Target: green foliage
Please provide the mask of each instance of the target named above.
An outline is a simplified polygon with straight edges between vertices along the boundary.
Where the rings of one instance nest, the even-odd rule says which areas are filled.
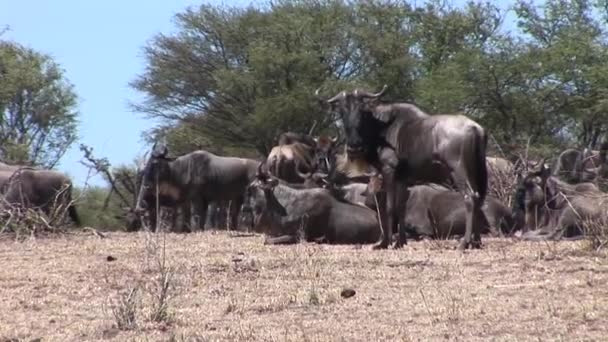
[[[106,200],[110,191],[105,187],[92,187],[82,188],[76,187],[74,190],[74,198],[77,199],[76,206],[78,213],[84,226],[92,227],[97,229],[110,230],[124,229],[125,225],[124,220],[124,213],[119,201],[112,195],[106,209]]]
[[[72,86],[66,80],[60,67],[48,56],[12,42],[0,41],[0,158],[11,163],[21,163],[39,165],[50,168],[56,164],[77,137],[77,114],[76,109],[77,99]]]
[[[540,8],[537,2],[519,1],[514,6],[519,32],[505,32],[503,25],[504,13],[493,4],[472,1],[461,7],[448,6],[445,1],[433,0],[417,6],[401,1],[381,1],[349,2],[329,0],[306,1],[280,0],[267,5],[238,8],[206,5],[188,9],[176,16],[178,33],[171,36],[158,34],[145,49],[148,68],[131,85],[146,95],[145,101],[134,105],[139,111],[164,120],[161,127],[152,133],[153,138],[164,137],[175,150],[184,153],[197,148],[204,148],[228,155],[234,147],[266,154],[279,133],[289,130],[306,133],[316,120],[320,131],[332,132],[332,121],[313,97],[314,89],[321,87],[324,96],[333,95],[340,90],[361,87],[377,89],[383,84],[390,85],[386,100],[415,102],[430,113],[462,112],[479,121],[507,151],[523,148],[528,141],[540,151],[552,151],[570,145],[596,145],[608,129],[608,54],[605,25],[606,1],[584,1],[546,0]]]

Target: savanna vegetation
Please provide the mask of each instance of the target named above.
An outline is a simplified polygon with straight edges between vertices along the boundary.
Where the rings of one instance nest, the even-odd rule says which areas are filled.
[[[360,247],[302,244],[294,247],[264,246],[260,236],[239,237],[225,232],[174,234],[80,232],[23,244],[2,236],[0,293],[6,308],[0,316],[0,340],[220,340],[489,340],[602,339],[606,334],[606,224],[594,223],[590,241],[538,243],[489,238],[482,251],[455,252],[450,241],[413,242],[402,251],[362,251]],[[506,10],[491,2],[471,1],[457,5],[442,0],[416,1],[279,0],[241,7],[205,4],[184,9],[174,17],[175,33],[158,32],[143,48],[145,70],[132,78],[131,87],[143,94],[143,101],[130,103],[134,112],[161,123],[146,134],[147,142],[165,141],[173,157],[199,148],[224,155],[258,158],[267,155],[281,132],[340,134],[339,123],[318,104],[316,89],[325,97],[357,87],[375,90],[389,84],[386,100],[413,102],[429,113],[463,113],[480,123],[491,134],[490,154],[508,156],[525,150],[536,157],[551,157],[568,147],[597,148],[608,133],[608,0],[573,0],[515,1]],[[0,30],[0,160],[11,163],[53,168],[69,147],[78,142],[78,95],[52,56],[3,38]],[[134,207],[140,158],[127,165],[116,165],[87,146],[81,146],[84,162],[106,179],[106,187],[77,186],[75,195],[83,225],[102,230],[125,230],[125,211]]]

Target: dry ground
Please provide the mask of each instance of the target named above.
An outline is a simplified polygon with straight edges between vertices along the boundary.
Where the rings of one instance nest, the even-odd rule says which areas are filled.
[[[16,242],[4,239],[0,244],[0,340],[82,341],[89,340],[133,341],[213,341],[217,340],[304,341],[348,341],[413,340],[514,341],[534,340],[595,341],[608,339],[608,260],[605,256],[583,251],[583,242],[531,243],[502,239],[484,239],[485,249],[462,253],[452,249],[457,242],[412,242],[404,250],[372,251],[368,247],[315,245],[281,246],[263,246],[263,236],[235,237],[223,232],[208,232],[185,235],[166,234],[166,263],[176,270],[170,283],[169,318],[166,322],[152,322],[149,317],[158,290],[159,264],[163,234],[111,233],[104,239],[91,235],[81,234]],[[136,327],[131,330],[118,330],[113,312],[118,300],[128,287],[137,287]],[[342,298],[340,294],[345,287],[357,291],[354,297]],[[117,259],[108,262],[108,255]]]

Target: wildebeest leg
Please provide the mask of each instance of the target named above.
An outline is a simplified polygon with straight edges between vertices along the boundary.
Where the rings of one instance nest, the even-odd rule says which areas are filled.
[[[181,223],[180,227],[176,227],[176,230],[182,232],[191,231],[191,221],[192,217],[191,212],[191,207],[192,203],[190,201],[186,201],[181,207],[182,211],[183,219]]]
[[[245,199],[241,196],[240,196],[230,201],[230,220],[229,225],[230,225],[229,229],[236,230],[238,230],[238,218],[242,204],[244,200]]]
[[[474,248],[481,248],[480,225],[481,223],[479,219],[480,215],[484,215],[481,212],[481,202],[478,196],[471,187],[471,185],[468,181],[467,177],[463,175],[464,172],[458,170],[452,174],[459,191],[463,194],[466,213],[466,224],[465,233],[459,246],[460,251],[472,246]]]
[[[158,214],[158,213],[155,207],[154,207],[149,210],[149,230],[153,232],[157,232]]]
[[[395,185],[402,183],[405,178],[404,174],[397,175],[397,169],[399,165],[399,161],[393,149],[389,148],[381,148],[378,152],[378,160],[374,166],[381,171],[383,178],[383,190],[386,194],[386,198],[385,205],[378,204],[379,211],[381,216],[383,233],[380,242],[374,245],[373,249],[386,249],[390,245],[392,238],[392,233],[396,231],[399,220],[399,216],[397,202],[397,196],[398,190]],[[386,215],[386,219],[382,220],[383,212]],[[399,176],[399,183],[396,182],[396,176]]]
[[[282,235],[284,236],[274,237],[266,237],[264,243],[266,245],[284,245],[295,244],[299,242],[299,237],[296,235]]]
[[[399,235],[394,247],[397,248],[403,247],[403,245],[407,244],[406,231],[406,224],[405,222],[407,203],[409,196],[409,191],[407,185],[400,181],[396,187],[396,219],[399,224]]]
[[[192,230],[204,230],[207,217],[208,202],[202,199],[194,200],[192,204],[194,211],[194,215],[196,224],[192,228]]]

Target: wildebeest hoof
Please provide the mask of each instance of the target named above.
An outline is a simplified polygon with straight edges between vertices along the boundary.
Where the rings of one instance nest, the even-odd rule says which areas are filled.
[[[376,250],[387,249],[388,247],[388,242],[381,242],[374,245],[373,244],[372,250]]]
[[[396,241],[393,245],[393,248],[396,249],[400,249],[404,247],[404,243],[400,241]]]
[[[463,240],[459,245],[458,248],[458,250],[463,251],[467,249],[469,245],[469,243],[468,243]]]

